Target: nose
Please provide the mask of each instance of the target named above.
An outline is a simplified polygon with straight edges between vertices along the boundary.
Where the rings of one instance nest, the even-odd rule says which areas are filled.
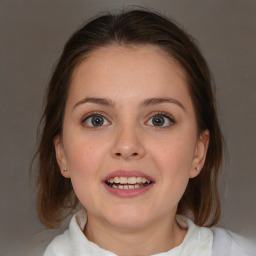
[[[135,128],[124,127],[120,128],[118,132],[117,130],[115,137],[112,149],[112,156],[115,158],[126,160],[133,160],[142,158],[145,154],[145,149],[142,142],[142,138],[141,134],[138,134],[139,132],[135,130]]]

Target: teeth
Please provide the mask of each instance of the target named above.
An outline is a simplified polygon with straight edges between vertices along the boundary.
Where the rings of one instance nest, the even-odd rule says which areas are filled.
[[[115,177],[113,180],[114,183],[121,183],[119,181],[119,177]]]
[[[128,177],[119,177],[119,180],[120,184],[127,184],[128,179],[126,178]]]
[[[130,184],[134,185],[132,184],[143,183],[150,183],[150,181],[143,177],[115,177],[110,179],[106,182],[113,184],[113,183],[118,184]]]
[[[150,184],[146,183],[147,185],[141,185],[143,184],[137,185],[139,184],[133,185],[116,185],[112,184],[111,187],[119,189],[127,189],[125,190],[130,189],[142,188],[148,185]]]
[[[141,183],[142,182],[142,178],[141,177],[137,177],[137,183]]]
[[[126,177],[120,176],[122,177],[115,177],[110,179],[106,181],[106,184],[114,188],[119,189],[131,189],[142,188],[147,186],[151,184],[151,182],[145,178],[143,177]]]
[[[127,183],[130,184],[136,184],[137,182],[137,178],[135,177],[129,177]]]

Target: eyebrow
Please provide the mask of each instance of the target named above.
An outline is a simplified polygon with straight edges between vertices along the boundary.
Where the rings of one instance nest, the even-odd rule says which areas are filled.
[[[146,99],[139,105],[142,107],[150,106],[159,104],[164,103],[172,103],[177,105],[181,108],[186,112],[186,110],[183,104],[179,101],[172,98],[148,98],[150,99]]]
[[[106,98],[97,98],[91,97],[87,97],[79,101],[73,106],[73,110],[78,106],[85,103],[92,103],[100,105],[107,106],[115,107],[115,103],[111,100]]]
[[[148,98],[150,99],[145,99],[140,105],[140,107],[144,107],[151,106],[163,103],[172,103],[177,105],[181,108],[186,112],[186,110],[183,104],[177,100],[176,100],[172,98]],[[83,99],[79,101],[73,106],[73,110],[78,106],[82,104],[88,103],[92,103],[105,106],[115,107],[115,103],[111,99],[105,98],[86,97],[86,98]]]

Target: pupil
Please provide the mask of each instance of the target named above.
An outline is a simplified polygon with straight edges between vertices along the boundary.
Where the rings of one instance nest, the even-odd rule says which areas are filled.
[[[93,126],[101,126],[102,125],[104,121],[102,117],[98,116],[96,116],[92,118],[92,122]]]
[[[155,116],[152,121],[155,126],[162,126],[164,123],[164,118],[161,116]]]

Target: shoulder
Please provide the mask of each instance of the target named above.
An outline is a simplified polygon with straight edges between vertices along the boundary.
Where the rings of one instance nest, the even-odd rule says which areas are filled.
[[[45,251],[44,256],[72,256],[74,255],[73,250],[74,252],[74,248],[72,247],[73,241],[72,243],[73,236],[77,236],[77,232],[80,236],[81,231],[79,226],[77,222],[77,218],[81,215],[81,212],[77,212],[71,219],[69,225],[69,229],[67,230],[62,234],[54,238],[50,244],[48,246]]]
[[[48,246],[44,254],[44,256],[72,256],[72,249],[70,243],[70,237],[69,230],[66,230],[64,233],[54,238],[53,240]]]
[[[83,232],[85,226],[87,221],[87,216],[85,210],[82,210],[73,215],[69,225],[69,229],[64,232],[64,234],[57,236],[48,246],[45,252],[44,256],[82,256],[87,255],[108,256],[116,256],[115,254],[101,248],[92,242],[87,239]]]
[[[85,237],[82,231],[85,225],[87,220],[87,216],[85,210],[82,210],[78,212],[71,218],[69,225],[69,229],[67,230],[62,234],[54,238],[52,242],[48,245],[44,254],[44,256],[73,256],[84,255],[80,252],[84,246],[86,248],[90,247],[90,243]]]
[[[214,234],[213,245],[213,249],[212,256],[256,256],[256,248],[255,244],[245,238],[230,231],[220,228],[212,228],[213,236]]]

